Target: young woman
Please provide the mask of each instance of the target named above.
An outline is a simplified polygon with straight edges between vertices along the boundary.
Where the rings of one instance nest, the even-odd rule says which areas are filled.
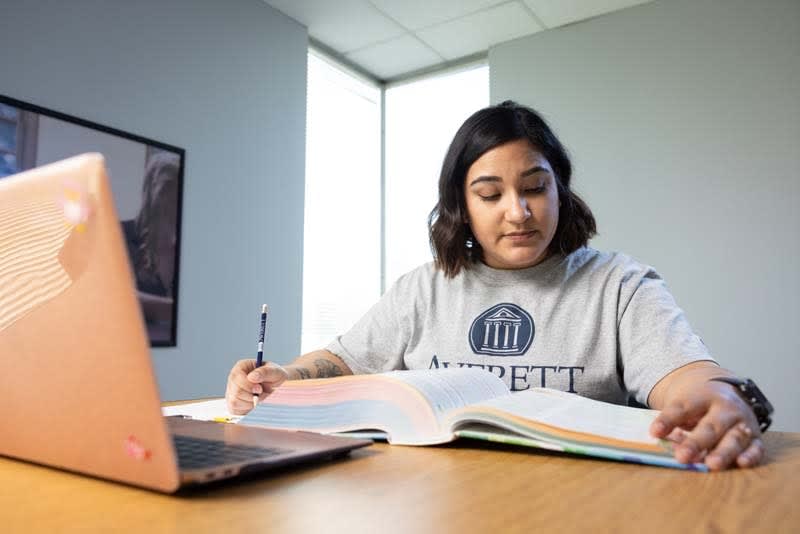
[[[653,435],[676,440],[675,457],[682,462],[703,461],[712,469],[759,464],[764,454],[758,419],[733,385],[716,379],[735,377],[716,364],[655,271],[622,254],[605,254],[585,246],[596,231],[595,219],[587,205],[570,189],[571,165],[565,149],[542,118],[529,108],[508,102],[476,112],[459,129],[446,155],[439,182],[439,200],[429,219],[430,240],[435,260],[403,276],[351,330],[335,339],[327,348],[300,356],[286,367],[271,362],[256,370],[252,359],[238,361],[229,374],[226,395],[230,412],[244,414],[251,408],[254,393],[262,400],[285,380],[380,372],[391,370],[466,366],[483,368],[500,376],[513,392],[542,385],[601,400],[623,404],[631,400],[662,411],[651,428]]]

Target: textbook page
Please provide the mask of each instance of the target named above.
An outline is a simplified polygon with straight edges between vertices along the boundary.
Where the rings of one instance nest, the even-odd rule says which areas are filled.
[[[658,416],[659,411],[610,404],[551,389],[536,388],[493,399],[455,411],[449,418],[457,436],[474,438],[558,450],[575,454],[696,471],[707,472],[708,468],[702,463],[680,463],[674,457],[671,443],[651,436],[649,430],[651,423]]]
[[[446,413],[458,408],[509,394],[509,390],[503,381],[495,375],[479,369],[459,368],[436,370],[414,370],[396,371],[385,373],[387,377],[405,382],[417,389],[426,399],[436,416],[440,421]]]
[[[544,388],[534,388],[529,390],[513,393],[471,406],[463,412],[470,411],[470,417],[481,412],[509,414],[531,421],[531,429],[538,423],[577,433],[603,437],[615,441],[658,446],[660,440],[650,435],[649,426],[659,412],[654,410],[628,407],[588,399],[575,394]]]

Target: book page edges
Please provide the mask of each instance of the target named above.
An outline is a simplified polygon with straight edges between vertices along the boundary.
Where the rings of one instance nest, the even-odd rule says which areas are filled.
[[[469,429],[456,431],[456,437],[484,440],[491,442],[501,443],[580,455],[584,456],[601,458],[630,463],[642,464],[673,468],[699,472],[709,472],[708,467],[701,463],[691,463],[685,464],[677,461],[674,457],[656,454],[590,445],[566,445],[547,442],[515,434],[507,434],[508,430],[502,429],[498,432],[491,430],[478,430]]]
[[[351,424],[343,423],[327,427],[320,425],[302,427],[302,423],[294,429],[325,433],[345,432],[369,429],[377,429],[386,432],[388,443],[406,445],[425,445],[445,443],[453,440],[455,436],[451,433],[444,430],[434,410],[424,395],[411,384],[385,375],[353,375],[329,378],[286,381],[259,405],[270,406],[300,407],[329,406],[350,401],[383,401],[396,407],[412,421],[414,429],[413,436],[408,433],[398,433],[392,426],[391,422],[368,421]],[[262,422],[256,423],[246,416],[241,423],[268,426]]]
[[[452,431],[457,434],[459,424],[474,422],[495,425],[501,424],[504,420],[514,426],[502,428],[516,432],[522,432],[519,427],[523,429],[527,428],[542,435],[590,445],[595,445],[661,454],[669,454],[669,448],[658,443],[649,443],[621,440],[599,435],[577,432],[538,422],[492,408],[474,408],[466,407],[466,408],[453,413],[450,419]],[[542,437],[535,436],[538,440]]]

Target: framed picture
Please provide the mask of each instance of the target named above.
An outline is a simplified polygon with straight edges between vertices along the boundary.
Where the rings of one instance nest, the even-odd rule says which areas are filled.
[[[183,149],[0,95],[0,178],[85,152],[98,152],[104,155],[119,217],[128,250],[151,346],[176,346],[182,193],[185,153]]]

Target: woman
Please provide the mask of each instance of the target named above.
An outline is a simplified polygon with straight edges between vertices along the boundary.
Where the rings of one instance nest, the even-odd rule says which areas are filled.
[[[326,349],[302,355],[285,368],[272,362],[255,370],[253,360],[239,360],[228,376],[226,399],[232,413],[247,413],[255,393],[262,399],[285,380],[411,369],[456,366],[481,367],[502,377],[513,392],[542,385],[601,400],[620,403],[632,400],[663,411],[650,428],[653,435],[675,440],[675,457],[682,462],[704,461],[712,470],[758,465],[764,454],[758,420],[731,384],[710,379],[734,376],[716,364],[653,269],[620,254],[604,254],[585,246],[596,231],[595,220],[587,205],[570,189],[571,164],[564,148],[542,118],[528,108],[509,102],[476,112],[459,129],[446,155],[439,182],[439,200],[429,219],[430,238],[435,260],[403,276],[350,331],[334,340]]]

